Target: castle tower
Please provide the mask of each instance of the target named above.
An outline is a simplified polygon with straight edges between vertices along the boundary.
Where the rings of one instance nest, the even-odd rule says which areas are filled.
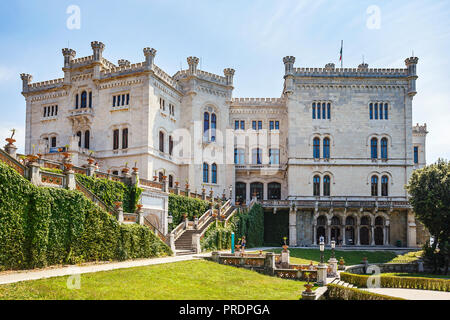
[[[22,80],[23,84],[23,88],[22,90],[23,92],[27,92],[28,91],[28,87],[30,83],[32,80],[32,75],[23,73],[19,75],[20,76]]]
[[[62,52],[64,59],[64,65],[63,69],[64,75],[64,82],[65,84],[69,84],[71,80],[70,74],[70,70],[72,62],[76,55],[76,51],[72,49],[67,48],[63,48],[62,51]]]
[[[147,68],[147,69],[151,69],[154,63],[154,59],[156,55],[157,51],[156,49],[147,47],[143,49],[143,51],[145,58],[145,64]]]
[[[235,70],[231,68],[228,68],[224,69],[224,74],[226,78],[227,84],[227,85],[232,86],[233,84],[233,79],[235,72]]]
[[[94,66],[94,72],[93,79],[100,79],[100,70],[102,63],[102,58],[103,60],[102,54],[105,47],[105,46],[102,42],[94,41],[90,43],[93,51],[93,60],[95,65]]]
[[[417,94],[416,87],[416,81],[418,77],[416,71],[417,73],[417,71],[416,67],[419,59],[418,57],[410,57],[405,60],[405,63],[407,67],[408,71],[409,88],[408,95],[412,97],[413,97]]]
[[[190,56],[192,57],[190,57],[187,58],[187,62],[189,66],[189,73],[192,75],[196,75],[197,73],[197,69],[199,61],[199,58]]]
[[[285,66],[285,77],[284,75],[285,83],[285,87],[284,92],[285,94],[289,94],[293,93],[293,79],[294,69],[295,57],[291,56],[287,56],[283,58],[283,62]]]
[[[131,65],[130,61],[129,61],[125,59],[121,59],[119,60],[118,61],[118,66],[121,67],[129,67]]]

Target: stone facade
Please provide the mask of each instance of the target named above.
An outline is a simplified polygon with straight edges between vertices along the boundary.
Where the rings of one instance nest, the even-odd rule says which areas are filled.
[[[232,98],[234,69],[226,68],[221,76],[198,69],[199,58],[187,57],[188,68],[170,76],[155,64],[156,50],[148,47],[143,50],[145,61],[135,64],[123,59],[114,64],[103,57],[104,43],[92,42],[92,56],[75,59],[76,51],[63,48],[64,78],[32,84],[32,75],[22,74],[23,94],[26,99],[26,153],[38,152],[48,157],[59,157],[58,149],[67,148],[75,154],[73,162],[82,166],[91,149],[100,168],[118,174],[129,163],[138,167],[144,179],[167,176],[170,184],[189,184],[191,191],[205,189],[217,196],[231,197],[240,203],[248,203],[256,196],[269,211],[281,208],[290,210],[289,239],[291,245],[312,245],[317,243],[318,236],[324,235],[328,244],[333,238],[347,245],[395,245],[399,242],[412,247],[425,241],[424,229],[417,226],[409,205],[404,187],[413,170],[426,164],[425,152],[426,126],[412,125],[412,101],[416,91],[416,57],[407,58],[403,69],[369,69],[367,63],[355,68],[337,68],[330,62],[323,68],[294,68],[295,58],[290,56],[284,58],[285,71],[283,91],[280,98]]]

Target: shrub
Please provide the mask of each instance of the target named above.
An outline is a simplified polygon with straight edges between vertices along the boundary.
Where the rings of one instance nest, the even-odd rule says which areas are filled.
[[[180,195],[170,194],[169,197],[169,206],[168,211],[172,214],[173,218],[173,222],[169,226],[169,231],[170,231],[182,222],[184,213],[186,213],[189,220],[193,220],[193,217],[196,216],[199,218],[209,209],[209,202],[195,198],[192,198]]]
[[[450,291],[450,280],[442,279],[425,278],[417,277],[407,277],[389,276],[380,274],[380,286],[383,288],[401,288],[418,289],[427,290],[446,291]],[[363,288],[367,288],[367,281],[370,275],[359,275],[347,273],[341,273],[340,276],[342,281],[350,283],[358,287]]]
[[[246,246],[250,248],[253,247],[260,247],[264,245],[264,212],[262,206],[259,204],[254,204],[252,208],[247,212],[242,212],[238,213],[236,217],[233,221],[235,221],[235,231],[237,240],[243,236],[245,236],[247,241]]]
[[[208,228],[204,236],[201,240],[201,246],[203,251],[231,249],[231,234],[234,230],[235,226],[232,224],[225,226],[223,222],[219,222],[216,227],[216,223],[212,223]]]
[[[136,225],[122,225],[113,217],[90,201],[81,192],[52,188],[41,188],[35,186],[4,164],[0,162],[0,226],[0,270],[33,268],[66,263],[77,263],[91,261],[99,261],[122,260],[132,258],[146,258],[162,255],[172,254],[170,250],[148,227]]]
[[[394,297],[388,296],[357,289],[355,288],[350,288],[334,284],[328,284],[327,289],[326,296],[328,300],[403,300],[405,299]]]
[[[142,189],[135,185],[128,186],[121,182],[97,178],[80,174],[76,174],[77,181],[79,182],[102,200],[106,204],[111,207],[115,207],[115,202],[122,202],[124,212],[135,212],[138,201],[142,192]]]

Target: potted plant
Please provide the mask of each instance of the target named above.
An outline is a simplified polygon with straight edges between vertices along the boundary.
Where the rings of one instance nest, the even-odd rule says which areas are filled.
[[[206,185],[202,184],[202,194],[205,194],[206,191],[205,186]]]
[[[121,207],[122,206],[122,202],[121,201],[117,201],[114,203],[117,209]]]
[[[69,145],[67,144],[63,147],[65,148],[60,150],[63,150],[62,154],[66,160],[67,159],[71,156],[69,155],[71,155],[69,151],[68,152],[69,148]]]
[[[35,162],[38,158],[38,157],[32,154],[28,155],[26,157],[29,162]]]
[[[283,236],[284,244],[282,247],[283,247],[283,251],[286,252],[288,248],[288,246],[286,242],[287,241],[287,237],[285,236],[284,238]]]
[[[137,162],[135,161],[134,167],[132,169],[134,173],[137,173],[138,171]]]
[[[242,239],[240,237],[238,240],[238,243],[235,245],[236,251],[239,251],[241,247],[241,245],[240,244]]]
[[[263,254],[263,250],[259,250],[259,255],[262,256]]]
[[[179,187],[179,183],[177,180],[175,183],[175,187],[178,188]]]
[[[311,273],[310,272],[306,272],[305,275],[305,279],[306,277],[307,283],[305,285],[306,290],[304,290],[308,293],[311,293],[312,291],[311,289],[313,286],[310,282]]]
[[[73,168],[73,164],[69,163],[64,163],[64,167],[66,171],[69,171]]]
[[[187,179],[185,179],[185,186],[186,190],[189,189],[189,182],[188,184],[189,180]],[[188,194],[187,196],[189,196]]]
[[[9,145],[11,145],[15,142],[17,141],[14,139],[13,138],[15,134],[15,130],[16,131],[13,127],[13,129],[11,129],[12,134],[10,138],[6,138],[6,142],[7,141]]]
[[[157,175],[157,171],[155,170],[154,172],[153,181],[157,181],[158,177]]]
[[[339,264],[338,269],[341,270],[345,270],[345,261],[343,257],[341,257],[339,261]]]
[[[143,205],[141,204],[136,204],[136,207],[138,212],[142,210],[141,209],[143,208]]]

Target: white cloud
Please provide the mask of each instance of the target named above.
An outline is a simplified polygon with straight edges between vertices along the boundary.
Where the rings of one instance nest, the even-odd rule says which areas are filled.
[[[18,76],[16,71],[14,69],[0,65],[0,82],[9,81],[16,78]]]

